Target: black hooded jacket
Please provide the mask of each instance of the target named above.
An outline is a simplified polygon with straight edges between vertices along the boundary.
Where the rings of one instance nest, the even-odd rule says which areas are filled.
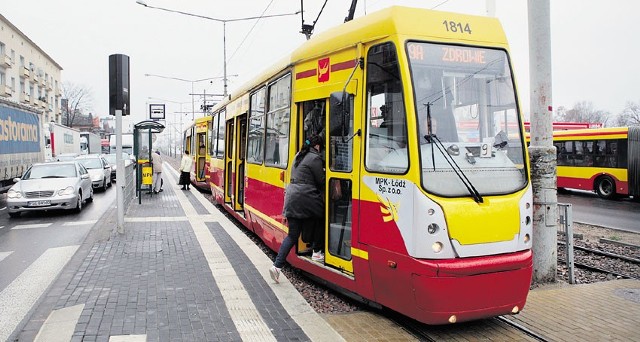
[[[325,178],[322,159],[320,153],[314,149],[312,147],[299,164],[292,169],[290,183],[286,188],[283,215],[288,218],[306,219],[309,218],[322,218],[324,215],[324,202],[323,198],[325,183]]]

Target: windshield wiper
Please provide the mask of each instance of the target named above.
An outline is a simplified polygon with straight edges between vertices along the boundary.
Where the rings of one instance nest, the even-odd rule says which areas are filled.
[[[465,186],[468,191],[476,203],[483,203],[483,198],[467,177],[463,171],[451,156],[446,152],[446,148],[435,134],[433,134],[431,124],[431,113],[430,108],[431,104],[427,103],[428,134],[423,137],[432,145],[431,149],[432,163],[435,172],[435,161],[433,145],[435,145],[440,152],[451,167],[452,169]]]
[[[65,178],[64,176],[54,175],[48,175],[50,176],[45,176],[41,177],[41,179],[48,178]]]

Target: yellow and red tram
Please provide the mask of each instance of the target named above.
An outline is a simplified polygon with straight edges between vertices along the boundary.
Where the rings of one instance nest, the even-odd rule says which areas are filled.
[[[351,295],[392,309],[424,323],[445,324],[519,312],[525,304],[532,275],[532,195],[522,121],[505,34],[496,19],[404,7],[392,7],[343,24],[314,37],[214,108],[205,138],[208,143],[204,168],[208,170],[208,183],[216,201],[277,251],[288,230],[281,211],[294,157],[309,132],[309,122],[320,122],[325,143],[326,177],[325,261],[320,263],[311,260],[306,244],[300,241],[286,259],[292,265]],[[199,140],[196,126],[185,141],[192,146]]]

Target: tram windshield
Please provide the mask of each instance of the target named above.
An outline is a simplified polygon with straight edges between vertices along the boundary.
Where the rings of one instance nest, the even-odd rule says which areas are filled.
[[[525,157],[519,116],[513,81],[506,52],[502,50],[415,42],[408,42],[407,49],[411,71],[415,110],[418,125],[423,187],[429,192],[446,197],[469,196],[472,187],[481,195],[504,194],[519,190],[527,184]]]

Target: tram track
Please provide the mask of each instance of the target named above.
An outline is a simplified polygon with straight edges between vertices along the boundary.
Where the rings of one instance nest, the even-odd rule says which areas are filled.
[[[609,274],[619,278],[632,279],[640,280],[640,259],[633,257],[616,253],[607,252],[599,249],[576,245],[572,248],[582,253],[574,253],[574,266],[580,269],[598,273]],[[567,263],[565,258],[560,258],[557,260],[565,264]],[[564,241],[559,241],[558,244],[564,246],[566,245]]]

